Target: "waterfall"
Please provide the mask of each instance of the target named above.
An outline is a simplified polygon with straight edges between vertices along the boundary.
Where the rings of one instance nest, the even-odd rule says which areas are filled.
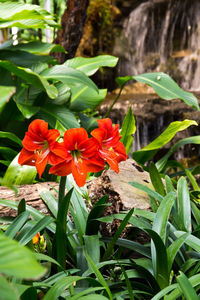
[[[136,75],[146,72],[163,71],[171,75],[184,89],[196,91],[200,89],[200,0],[149,0],[140,4],[130,12],[129,16],[123,21],[122,29],[119,35],[116,39],[114,47],[114,54],[120,57],[118,72],[119,76],[130,75]]]

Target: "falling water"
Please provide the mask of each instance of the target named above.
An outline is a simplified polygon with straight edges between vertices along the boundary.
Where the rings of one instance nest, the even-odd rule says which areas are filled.
[[[120,35],[116,40],[114,50],[114,54],[120,57],[119,67],[118,71],[121,76],[126,75],[136,75],[144,72],[163,71],[169,74],[184,88],[190,90],[200,90],[200,0],[149,0],[138,5],[129,15],[124,21],[123,25],[123,29]]]

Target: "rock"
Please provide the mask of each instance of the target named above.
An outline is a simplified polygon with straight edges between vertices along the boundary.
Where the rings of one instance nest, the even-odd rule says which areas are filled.
[[[149,173],[145,171],[132,159],[127,159],[129,160],[119,163],[119,170],[120,170],[118,174],[114,171],[110,169],[103,172],[101,176],[95,180],[92,180],[88,185],[88,191],[93,203],[96,202],[102,196],[106,194],[108,195],[108,202],[113,204],[106,209],[106,214],[113,213],[119,213],[120,210],[128,210],[134,207],[143,209],[147,210],[150,209],[150,205],[148,195],[144,192],[131,186],[128,182],[135,181],[153,188],[150,180]]]

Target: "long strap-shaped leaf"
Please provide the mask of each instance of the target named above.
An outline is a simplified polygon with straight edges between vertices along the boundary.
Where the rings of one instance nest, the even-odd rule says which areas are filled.
[[[125,218],[123,220],[113,237],[113,238],[110,243],[109,243],[107,248],[104,254],[103,259],[103,260],[107,260],[111,254],[113,249],[116,242],[120,236],[122,232],[128,223],[128,222],[132,215],[134,211],[134,208],[132,208],[127,214]]]
[[[102,275],[98,269],[95,264],[87,253],[88,252],[84,251],[85,256],[87,260],[89,266],[92,270],[96,276],[98,280],[103,287],[105,287],[105,289],[108,295],[110,300],[113,300],[112,294],[107,283]]]

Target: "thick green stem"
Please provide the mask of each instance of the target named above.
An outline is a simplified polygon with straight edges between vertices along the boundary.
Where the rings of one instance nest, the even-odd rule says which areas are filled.
[[[66,213],[64,209],[65,199],[65,192],[66,180],[66,176],[62,176],[60,179],[58,197],[58,210],[56,224],[56,231],[55,235],[56,239],[55,248],[55,257],[58,262],[61,266],[58,266],[58,271],[62,271],[65,270],[66,266]]]
[[[59,185],[58,200],[58,210],[60,206],[63,198],[64,198],[65,194],[66,177],[66,176],[61,176]]]

